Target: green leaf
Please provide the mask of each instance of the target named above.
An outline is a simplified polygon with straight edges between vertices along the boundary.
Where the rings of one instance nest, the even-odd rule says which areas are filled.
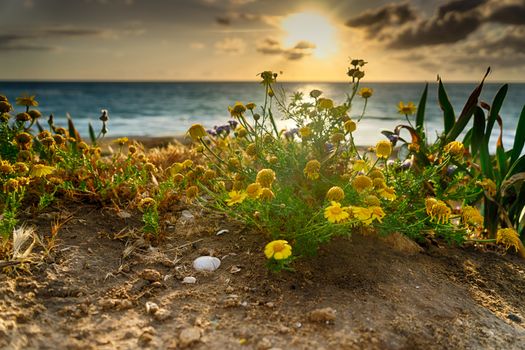
[[[471,151],[473,158],[477,154],[480,149],[480,146],[482,146],[484,136],[485,128],[485,116],[483,110],[479,107],[475,107],[474,112],[474,121],[472,131]]]
[[[82,141],[81,140],[81,138],[78,132],[75,127],[72,119],[70,115],[68,114],[67,113],[68,128],[70,137],[76,138],[74,139],[78,142]]]
[[[420,99],[417,110],[416,121],[416,130],[422,134],[424,125],[424,117],[425,113],[426,103],[428,92],[428,83],[426,83],[425,87]]]
[[[502,105],[508,90],[508,84],[504,84],[500,89],[496,95],[492,104],[490,108],[485,135],[484,138],[484,143],[489,144],[490,138],[494,124],[495,123]]]
[[[443,111],[444,123],[444,132],[448,135],[450,131],[453,127],[455,123],[455,114],[444,87],[442,81],[440,77],[438,77],[439,86],[438,87],[438,99],[440,107]]]
[[[511,164],[510,168],[506,175],[506,179],[507,179],[513,175],[521,172],[525,172],[525,155],[523,155],[515,162]]]
[[[92,145],[96,145],[96,136],[95,132],[91,123],[88,124],[88,129],[90,138]]]
[[[490,66],[486,72],[482,80],[478,86],[474,90],[471,94],[466,103],[462,111],[457,120],[450,131],[446,137],[446,143],[453,141],[457,138],[466,126],[471,118],[478,103],[479,97],[481,93],[485,79],[490,72]]]
[[[522,109],[516,130],[515,138],[514,140],[511,158],[510,159],[510,163],[513,164],[520,155],[522,150],[525,143],[525,132],[521,132],[525,129],[525,104]]]

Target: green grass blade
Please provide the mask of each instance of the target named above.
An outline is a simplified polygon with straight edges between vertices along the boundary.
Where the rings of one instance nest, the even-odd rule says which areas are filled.
[[[500,89],[496,95],[490,109],[486,130],[484,138],[484,143],[489,143],[492,130],[497,118],[502,105],[508,90],[508,84],[504,84]]]
[[[96,136],[95,132],[91,123],[89,123],[88,126],[89,134],[92,145],[96,145]]]
[[[440,77],[438,77],[439,86],[438,87],[438,99],[440,107],[443,111],[444,123],[444,131],[447,136],[455,124],[455,114],[446,92],[444,86]]]
[[[421,134],[423,130],[424,126],[424,119],[426,104],[428,92],[428,83],[426,83],[425,87],[420,99],[417,110],[416,121],[416,130]]]
[[[450,131],[447,135],[447,143],[455,140],[460,134],[466,126],[470,120],[478,103],[479,97],[482,91],[484,82],[487,76],[490,72],[490,66],[486,72],[482,80],[478,86],[474,90],[471,94],[466,103],[462,111],[457,120]]]
[[[483,110],[479,107],[475,107],[474,112],[474,122],[472,130],[472,134],[471,151],[473,158],[477,154],[480,149],[482,145],[484,136],[485,128],[485,116]]]
[[[522,110],[520,116],[517,126],[516,131],[512,152],[510,163],[513,164],[520,155],[523,149],[525,142],[525,132],[522,131],[525,130],[525,104]]]

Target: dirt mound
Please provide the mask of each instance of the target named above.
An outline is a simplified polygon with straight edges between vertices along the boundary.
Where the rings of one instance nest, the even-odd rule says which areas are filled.
[[[354,235],[350,238],[338,238],[322,248],[317,256],[294,264],[296,271],[276,274],[268,271],[261,251],[268,238],[213,213],[196,213],[195,222],[173,224],[162,246],[154,247],[136,240],[119,239],[141,226],[137,217],[122,219],[113,212],[84,206],[70,210],[74,217],[61,228],[58,249],[28,276],[0,277],[0,347],[12,349],[128,349],[146,347],[157,349],[187,348],[204,349],[268,349],[272,348],[295,349],[525,349],[525,304],[523,298],[525,287],[525,263],[513,256],[504,256],[467,249],[432,246],[419,253],[373,236]],[[212,255],[221,259],[221,267],[214,272],[195,272],[191,262],[200,255]],[[40,232],[48,231],[54,212],[32,219]],[[184,277],[195,277],[196,283],[183,283]],[[216,236],[218,229],[229,229],[226,233]]]

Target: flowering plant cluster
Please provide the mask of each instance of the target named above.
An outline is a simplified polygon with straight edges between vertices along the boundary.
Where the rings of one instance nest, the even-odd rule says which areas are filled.
[[[394,133],[385,133],[389,140],[380,140],[373,148],[357,148],[354,142],[354,135],[359,129],[359,122],[365,115],[366,103],[373,95],[373,89],[360,87],[365,61],[353,60],[348,72],[351,79],[350,92],[343,103],[337,104],[318,90],[312,90],[307,97],[298,92],[290,96],[275,93],[278,74],[268,71],[260,74],[265,100],[262,106],[238,102],[228,108],[232,119],[225,125],[208,131],[200,124],[193,125],[188,132],[194,142],[194,148],[208,160],[206,166],[215,176],[197,184],[203,203],[213,202],[215,207],[265,232],[269,240],[265,253],[272,268],[285,268],[294,258],[314,253],[320,244],[337,235],[349,235],[353,232],[401,232],[415,239],[436,236],[458,242],[468,240],[501,242],[522,252],[523,248],[516,230],[510,228],[499,232],[497,238],[485,239],[484,218],[479,208],[479,194],[493,184],[487,179],[470,178],[464,143],[454,140],[432,148],[423,156],[433,161],[420,168],[416,160],[422,149],[428,150],[423,138],[419,136],[411,120],[418,110],[413,102],[399,102],[398,112],[406,117],[409,124],[401,127]],[[399,131],[403,128],[413,131],[414,139],[393,152],[397,142],[402,139]],[[295,122],[295,127],[283,130],[277,129],[276,114]],[[352,117],[352,101],[357,96],[365,100],[363,111]],[[447,175],[450,166],[455,166],[454,172]]]

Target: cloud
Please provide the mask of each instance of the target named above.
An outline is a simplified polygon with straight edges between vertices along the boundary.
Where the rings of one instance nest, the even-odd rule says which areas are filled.
[[[191,43],[190,44],[190,48],[196,50],[200,50],[205,48],[205,44],[204,44],[200,42],[193,42]]]
[[[310,56],[317,45],[307,41],[300,41],[296,43],[293,47],[289,48],[283,48],[279,41],[272,38],[266,38],[257,46],[256,50],[261,53],[267,55],[281,55],[289,60],[299,60],[307,56]]]
[[[239,38],[226,38],[222,40],[215,43],[216,52],[229,54],[236,55],[244,53],[246,48],[246,44],[245,41]]]
[[[347,21],[346,26],[367,29],[370,34],[376,33],[376,32],[388,27],[402,25],[412,20],[416,19],[416,10],[408,3],[399,3],[397,4],[388,4],[377,9],[365,11],[365,12]]]
[[[493,10],[489,17],[489,20],[494,22],[506,24],[517,25],[525,25],[525,3],[521,5],[517,4],[512,4],[505,6],[501,6]]]
[[[7,51],[51,51],[59,48],[52,43],[56,40],[63,38],[99,37],[112,38],[118,38],[120,33],[127,35],[139,35],[144,31],[133,28],[125,28],[121,31],[117,31],[101,29],[65,27],[52,27],[18,33],[10,33],[0,35],[0,50]]]
[[[453,0],[438,6],[433,16],[429,18],[424,18],[423,13],[407,3],[388,4],[380,8],[366,12],[347,21],[349,27],[364,29],[370,38],[384,43],[386,47],[394,49],[406,49],[445,44],[455,44],[469,39],[475,33],[483,36],[483,27],[491,23],[518,25],[525,25],[525,0]]]

